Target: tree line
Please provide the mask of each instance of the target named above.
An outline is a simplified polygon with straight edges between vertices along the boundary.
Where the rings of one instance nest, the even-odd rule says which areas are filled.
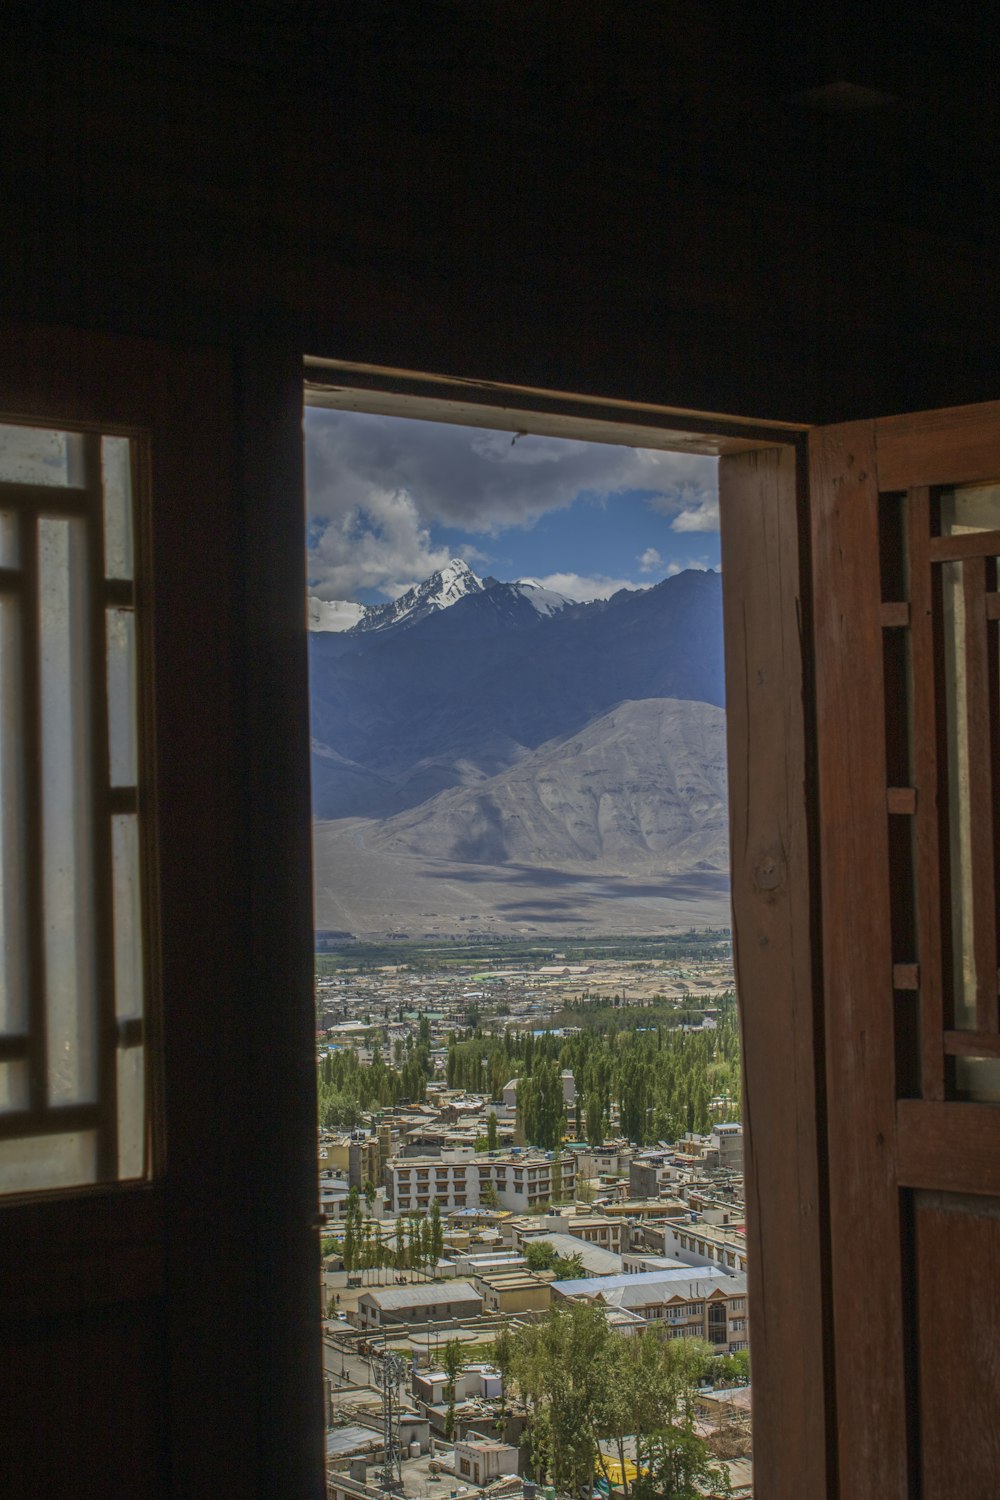
[[[689,1007],[654,1002],[653,1006],[617,1007],[607,1002],[587,1008],[587,1025],[571,1036],[504,1030],[486,1034],[479,1026],[449,1034],[445,1074],[449,1087],[498,1099],[509,1080],[518,1079],[519,1131],[527,1144],[554,1151],[564,1138],[563,1071],[572,1071],[576,1084],[575,1138],[600,1146],[611,1131],[612,1104],[617,1106],[618,1132],[639,1146],[661,1141],[672,1144],[688,1131],[707,1132],[717,1118],[741,1118],[740,1039],[734,994],[721,998],[715,1028],[688,1031],[678,1019]],[[353,1047],[326,1054],[319,1066],[319,1120],[327,1128],[353,1128],[376,1111],[426,1099],[426,1083],[434,1074],[429,1022],[422,1016],[417,1034],[394,1044],[391,1062],[376,1039],[369,1064],[363,1064]]]
[[[362,1211],[362,1196],[356,1185],[350,1189],[342,1234],[325,1238],[322,1245],[324,1256],[340,1252],[347,1274],[392,1268],[399,1272],[432,1273],[442,1258],[444,1247],[444,1234],[439,1205],[435,1198],[428,1214],[397,1216],[391,1241],[383,1237],[384,1223],[372,1215],[376,1196],[374,1184],[370,1182],[365,1187],[364,1200],[367,1212]]]

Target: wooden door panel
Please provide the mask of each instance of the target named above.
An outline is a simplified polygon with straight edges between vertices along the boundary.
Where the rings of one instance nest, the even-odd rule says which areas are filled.
[[[915,1231],[920,1361],[920,1404],[921,1500],[990,1500],[996,1495],[1000,1468],[1000,1300],[1000,1204],[990,1199],[922,1192],[915,1195]]]
[[[813,566],[833,1316],[841,1500],[993,1494],[997,1478],[994,1312],[985,1310],[973,1337],[971,1308],[990,1283],[977,1268],[957,1294],[971,1252],[994,1266],[1000,1196],[1000,1028],[998,1024],[998,642],[1000,529],[947,522],[959,509],[950,487],[994,484],[1000,476],[1000,407],[990,406],[849,424],[810,435],[810,495]]]
[[[8,1324],[4,1329],[4,1356],[0,1373],[0,1406],[4,1431],[3,1492],[10,1497],[72,1496],[74,1500],[106,1500],[110,1497],[141,1496],[143,1500],[165,1500],[169,1492],[165,1459],[167,1396],[162,1357],[162,1306],[158,1303],[134,1303],[84,1310],[68,1296],[58,1314]]]

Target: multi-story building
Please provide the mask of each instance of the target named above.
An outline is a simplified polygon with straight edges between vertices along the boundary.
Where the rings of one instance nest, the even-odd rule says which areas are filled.
[[[572,1197],[575,1191],[576,1167],[572,1154],[564,1151],[558,1161],[551,1154],[520,1152],[482,1154],[470,1150],[443,1153],[440,1157],[395,1158],[389,1162],[384,1174],[388,1208],[395,1213],[427,1211],[436,1199],[442,1210],[495,1205],[518,1213],[551,1202],[553,1198]]]
[[[700,1221],[694,1223],[687,1221],[663,1226],[663,1240],[664,1254],[694,1267],[714,1263],[730,1273],[745,1273],[747,1269],[747,1257],[746,1238],[742,1228],[735,1225],[717,1225]]]
[[[696,1277],[679,1271],[552,1282],[553,1300],[568,1302],[586,1300],[641,1317],[647,1325],[662,1328],[667,1338],[696,1337],[704,1339],[720,1354],[748,1348],[746,1275],[728,1276],[716,1270],[707,1269]]]

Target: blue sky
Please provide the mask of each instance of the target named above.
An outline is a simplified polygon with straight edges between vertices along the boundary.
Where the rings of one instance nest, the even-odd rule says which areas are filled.
[[[480,575],[491,574],[505,580],[531,576],[577,599],[603,597],[621,587],[644,587],[685,568],[719,566],[717,460],[696,455],[668,453],[365,414],[308,408],[305,425],[309,532],[309,592],[321,598],[383,603],[424,578],[454,555],[465,559]]]

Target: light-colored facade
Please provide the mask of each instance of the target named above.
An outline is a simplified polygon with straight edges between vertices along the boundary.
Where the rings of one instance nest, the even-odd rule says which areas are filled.
[[[568,1302],[583,1300],[597,1302],[610,1309],[620,1309],[642,1318],[647,1326],[659,1327],[668,1338],[695,1337],[706,1340],[718,1353],[731,1353],[748,1347],[746,1275],[728,1277],[716,1272],[701,1276],[688,1276],[673,1272],[552,1282],[553,1300]]]
[[[485,1312],[505,1313],[544,1312],[551,1306],[552,1297],[550,1282],[527,1271],[484,1273],[474,1278],[474,1285],[482,1296]]]
[[[734,1226],[719,1226],[699,1221],[695,1223],[687,1222],[663,1226],[664,1254],[692,1266],[717,1265],[731,1274],[746,1273],[748,1260],[745,1234]]]
[[[483,1486],[503,1476],[518,1474],[518,1448],[485,1439],[467,1439],[455,1443],[455,1473],[458,1478],[468,1480],[474,1485]]]
[[[571,1153],[563,1151],[559,1165],[549,1154],[528,1152],[480,1153],[471,1152],[447,1152],[438,1157],[396,1158],[389,1162],[384,1175],[388,1208],[395,1213],[427,1211],[436,1199],[442,1211],[487,1206],[495,1199],[495,1205],[518,1213],[551,1202],[554,1196],[572,1198],[576,1188],[576,1163]]]
[[[482,1311],[482,1297],[470,1282],[458,1280],[440,1284],[430,1284],[369,1290],[359,1296],[356,1315],[358,1326],[364,1329],[379,1328],[394,1325],[445,1321],[478,1317]]]

